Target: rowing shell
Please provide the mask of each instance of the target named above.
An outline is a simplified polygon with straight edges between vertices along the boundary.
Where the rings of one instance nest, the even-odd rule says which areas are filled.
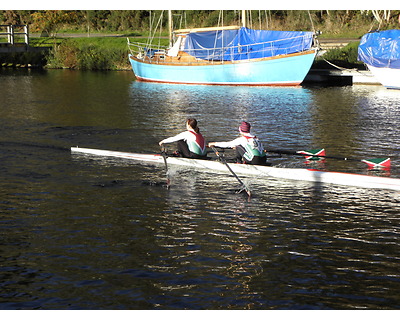
[[[400,190],[400,179],[339,172],[329,172],[312,169],[294,168],[282,168],[267,166],[240,164],[233,164],[228,164],[236,174],[242,176],[247,176],[270,177],[280,179],[296,180],[349,186],[380,189]],[[161,154],[144,154],[123,152],[84,148],[72,147],[71,152],[76,153],[80,153],[106,157],[114,157],[144,162],[161,163],[165,163]],[[209,170],[229,173],[228,169],[223,163],[213,160],[205,160],[176,157],[167,157],[167,164],[191,167],[198,169],[205,169]]]

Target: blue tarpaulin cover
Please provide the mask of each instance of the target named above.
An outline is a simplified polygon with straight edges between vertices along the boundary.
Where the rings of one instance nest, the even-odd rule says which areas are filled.
[[[394,30],[379,31],[366,34],[362,37],[358,50],[358,60],[375,67],[388,67],[398,69],[400,69],[400,30],[392,29]]]
[[[304,51],[311,48],[313,40],[313,33],[300,31],[282,31],[260,30],[255,30],[242,27],[236,30],[223,30],[192,33],[187,34],[186,38],[184,51],[199,59],[210,60],[239,60],[261,58]]]

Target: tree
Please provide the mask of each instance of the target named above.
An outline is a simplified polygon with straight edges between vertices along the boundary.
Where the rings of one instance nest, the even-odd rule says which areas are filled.
[[[5,10],[0,13],[0,23],[2,20],[2,24],[14,24],[12,25],[29,24],[31,21],[31,13],[34,11],[24,10]]]
[[[76,16],[76,11],[52,10],[47,10],[43,11],[37,11],[32,14],[33,21],[36,31],[46,31],[50,35],[55,36],[60,27],[66,24],[70,24],[76,22],[77,14]]]

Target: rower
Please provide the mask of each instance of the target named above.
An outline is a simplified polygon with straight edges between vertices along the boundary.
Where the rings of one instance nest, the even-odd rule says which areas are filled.
[[[250,129],[251,127],[250,123],[243,121],[239,127],[240,137],[228,142],[211,142],[207,145],[210,147],[231,148],[236,148],[236,162],[241,163],[257,165],[266,165],[266,155],[262,144],[256,136],[250,133]]]
[[[197,124],[197,120],[193,118],[189,118],[186,122],[187,131],[182,132],[172,137],[167,138],[159,142],[160,147],[161,146],[166,143],[170,143],[177,142],[178,152],[179,156],[187,158],[206,159],[206,145],[205,140],[199,129]]]

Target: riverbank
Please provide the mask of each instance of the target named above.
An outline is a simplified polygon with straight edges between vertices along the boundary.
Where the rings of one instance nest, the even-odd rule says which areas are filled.
[[[30,52],[7,54],[0,54],[0,67],[33,67],[55,69],[102,70],[130,70],[131,68],[127,57],[128,51],[126,35],[120,34],[91,34],[62,33],[57,38],[43,37],[39,34],[31,34],[31,46],[38,48],[47,48],[37,52]],[[324,69],[347,68],[365,70],[364,65],[357,61],[357,51],[359,40],[352,38],[334,38],[325,39],[318,39],[320,47],[320,53],[313,64],[312,69]],[[147,37],[135,35],[129,39],[134,42],[143,42],[147,40]],[[161,38],[161,45],[168,45],[168,37]]]

